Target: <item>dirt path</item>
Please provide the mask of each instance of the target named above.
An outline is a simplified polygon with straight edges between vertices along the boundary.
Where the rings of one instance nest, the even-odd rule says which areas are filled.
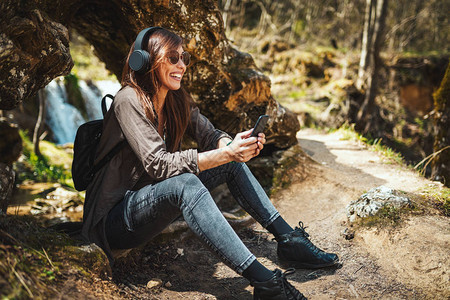
[[[325,134],[312,130],[302,130],[298,135],[300,145],[317,163],[310,166],[308,178],[300,183],[295,183],[272,199],[280,212],[291,225],[295,225],[300,221],[304,222],[313,242],[324,249],[338,253],[343,263],[342,269],[299,270],[289,277],[292,283],[310,299],[355,299],[359,298],[392,299],[450,299],[449,281],[449,254],[450,228],[448,218],[438,215],[424,215],[411,217],[399,228],[393,231],[372,229],[357,231],[355,238],[351,240],[344,239],[341,234],[346,225],[346,205],[371,188],[383,185],[406,192],[417,192],[433,184],[408,169],[384,162],[381,156],[354,142],[343,140],[339,134]],[[110,297],[165,299],[252,299],[252,289],[246,280],[236,274],[210,254],[210,252],[188,233],[182,241],[173,241],[163,245],[156,243],[147,247],[142,256],[135,256],[119,264],[115,271],[114,282],[106,281],[95,296],[105,297],[109,290]],[[249,229],[240,230],[239,235],[260,261],[271,269],[280,268],[276,254],[276,244],[262,227],[256,224]],[[166,287],[150,290],[145,286],[151,278],[160,278]]]
[[[319,271],[320,278],[303,282],[299,286],[311,299],[334,298],[427,298],[446,298],[450,297],[449,280],[449,247],[450,235],[448,218],[437,216],[419,216],[409,218],[406,223],[394,232],[390,231],[365,230],[357,232],[355,239],[350,241],[345,240],[340,234],[345,227],[343,223],[346,219],[345,206],[371,188],[383,185],[402,191],[414,193],[435,185],[408,169],[385,162],[380,155],[355,142],[343,140],[339,133],[325,134],[312,130],[302,130],[298,136],[301,147],[322,166],[316,169],[316,176],[309,177],[306,181],[296,184],[282,194],[277,202],[278,208],[291,224],[300,219],[307,223],[313,241],[326,249],[339,253],[344,264],[342,268],[334,272]],[[307,272],[302,271],[297,276],[302,279]]]

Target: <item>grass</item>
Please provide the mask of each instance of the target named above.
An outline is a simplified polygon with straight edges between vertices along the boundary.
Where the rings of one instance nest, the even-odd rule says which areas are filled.
[[[335,130],[330,130],[330,133],[334,131],[342,134],[342,140],[347,140],[358,141],[367,145],[369,150],[379,153],[385,158],[388,163],[392,162],[398,164],[405,165],[405,161],[401,154],[393,150],[393,149],[382,144],[382,138],[377,139],[373,139],[370,137],[366,137],[355,131],[353,125],[343,124],[339,129]]]
[[[307,94],[305,90],[295,90],[297,91],[293,91],[289,93],[288,97],[296,99],[305,97]]]
[[[31,180],[39,182],[58,182],[62,184],[73,188],[73,184],[70,167],[72,159],[72,156],[65,151],[46,141],[42,141],[40,144],[42,155],[38,155],[34,152],[32,143],[24,131],[19,131],[23,141],[23,159],[15,163],[15,168],[18,175],[18,181],[22,182],[26,180]]]
[[[421,191],[421,195],[427,199],[439,210],[446,216],[450,216],[450,188],[433,186],[434,185],[429,185],[429,186],[425,188]]]
[[[0,219],[0,299],[48,299],[61,298],[61,288],[67,281],[80,280],[91,284],[100,278],[104,278],[109,266],[106,256],[99,248],[80,246],[81,241],[76,240],[63,233],[49,228],[45,228],[42,220],[33,216],[2,215]],[[73,295],[65,295],[70,300]],[[74,295],[80,296],[78,293]]]
[[[46,298],[56,292],[48,286],[61,277],[60,270],[62,266],[60,259],[56,258],[62,253],[57,254],[64,246],[73,244],[73,241],[65,235],[43,228],[39,220],[30,216],[13,216],[9,215],[0,217],[0,260],[0,298],[5,299],[15,299]]]
[[[393,150],[393,149],[382,144],[382,139],[380,138],[381,139],[369,140],[368,141],[368,145],[370,145],[369,149],[378,153],[381,153],[385,159],[386,158],[389,162],[394,162],[398,164],[405,165],[405,163],[404,159],[401,154]]]

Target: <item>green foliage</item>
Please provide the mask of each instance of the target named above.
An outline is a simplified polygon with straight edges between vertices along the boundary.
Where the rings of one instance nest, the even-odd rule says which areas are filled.
[[[30,180],[42,182],[58,182],[62,184],[72,186],[73,184],[71,178],[71,172],[68,168],[61,164],[52,164],[49,158],[45,155],[38,156],[33,150],[33,144],[23,130],[20,132],[23,142],[23,150],[24,160],[22,161],[22,165],[18,172],[18,181],[22,182],[25,180]]]
[[[93,46],[89,44],[86,39],[81,36],[76,32],[72,31],[71,33],[70,50],[71,55],[74,62],[74,66],[71,71],[73,75],[80,79],[89,80],[116,80],[116,77],[109,72],[106,68],[104,63],[95,55]]]
[[[343,140],[360,141],[364,143],[367,143],[367,138],[366,138],[359,133],[355,131],[354,126],[354,124],[350,124],[346,123],[339,128],[336,131],[342,134],[342,138],[341,139]],[[335,131],[333,128],[329,131],[331,132]]]

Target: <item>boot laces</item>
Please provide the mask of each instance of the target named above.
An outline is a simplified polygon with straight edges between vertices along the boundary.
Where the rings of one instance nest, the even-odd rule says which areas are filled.
[[[305,238],[307,245],[311,248],[314,253],[318,254],[323,253],[323,251],[314,245],[309,239],[309,234],[304,230],[308,227],[306,225],[305,227],[302,221],[299,222],[299,227],[295,227],[295,232],[298,233]]]
[[[294,268],[290,268],[283,272],[281,276],[281,286],[285,296],[286,296],[286,299],[299,300],[308,299],[300,292],[291,284],[287,281],[286,276],[295,273],[295,269]]]

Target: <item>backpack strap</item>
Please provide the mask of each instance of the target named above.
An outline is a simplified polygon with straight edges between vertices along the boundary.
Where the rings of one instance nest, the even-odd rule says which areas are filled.
[[[111,94],[107,94],[102,98],[101,102],[101,106],[103,117],[104,118],[108,110],[106,106],[106,98],[110,98],[113,102],[114,100],[114,96],[111,95]]]
[[[126,143],[126,140],[124,140],[119,143],[109,152],[96,164],[92,167],[88,174],[89,178],[93,178],[93,177],[98,170],[99,170],[110,160],[121,150]],[[110,94],[106,94],[102,99],[101,103],[101,107],[103,115],[104,118],[108,110],[106,106],[106,98],[110,98],[113,102],[115,97]]]

